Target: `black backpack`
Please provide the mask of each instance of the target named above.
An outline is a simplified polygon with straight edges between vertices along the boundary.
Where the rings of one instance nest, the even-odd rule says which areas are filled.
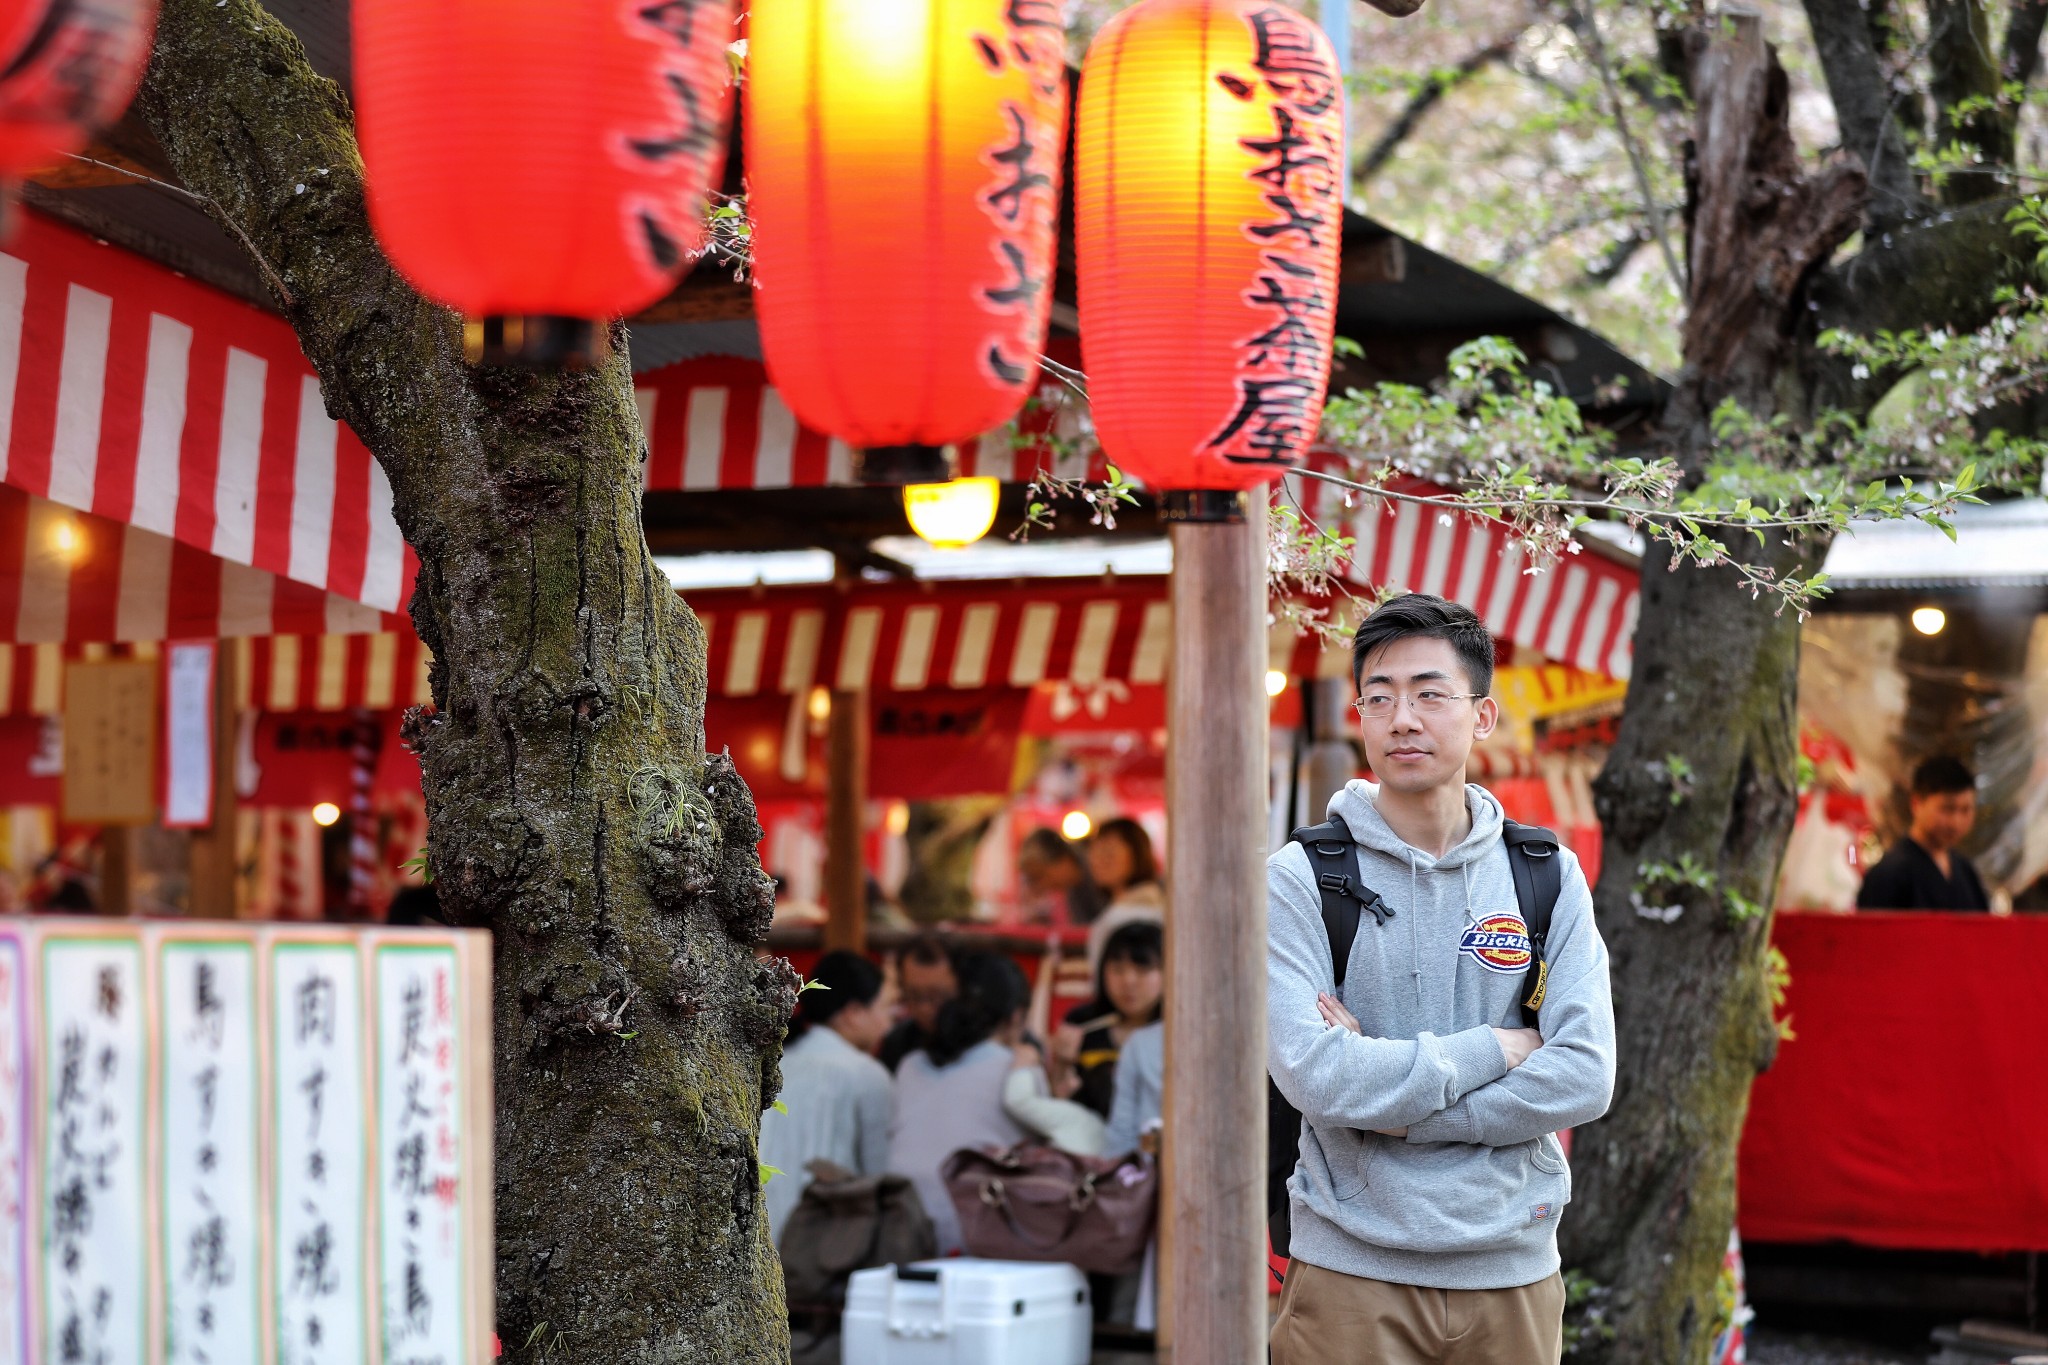
[[[1354,840],[1341,817],[1294,831],[1290,840],[1303,845],[1320,891],[1322,916],[1331,950],[1335,984],[1341,989],[1362,915],[1369,912],[1380,926],[1395,915],[1376,891],[1359,883]],[[1547,986],[1546,938],[1561,882],[1557,837],[1551,830],[1505,820],[1503,833],[1520,911],[1532,943],[1532,959],[1524,983],[1520,1013],[1525,1027],[1536,1027]],[[1288,1256],[1290,1211],[1286,1184],[1297,1163],[1302,1118],[1269,1076],[1268,1095],[1268,1212],[1273,1251],[1282,1258]]]

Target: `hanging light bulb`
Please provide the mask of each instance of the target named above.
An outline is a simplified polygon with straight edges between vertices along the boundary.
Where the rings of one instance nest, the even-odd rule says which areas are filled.
[[[321,827],[330,827],[337,823],[341,815],[338,805],[332,802],[320,802],[313,807],[311,813],[314,822]]]
[[[922,538],[938,548],[961,548],[982,538],[992,526],[996,515],[1000,484],[994,477],[967,477],[943,483],[905,485],[903,496],[906,515],[913,530]]]
[[[1275,669],[1268,669],[1265,678],[1265,689],[1269,698],[1277,698],[1286,690],[1289,681],[1288,676],[1285,672]]]
[[[1920,634],[1931,637],[1940,634],[1946,627],[1946,614],[1943,609],[1933,606],[1923,606],[1913,610],[1909,618],[1913,626]]]
[[[1093,830],[1093,821],[1085,811],[1075,809],[1067,812],[1062,819],[1060,828],[1063,836],[1070,840],[1077,841],[1088,838]]]

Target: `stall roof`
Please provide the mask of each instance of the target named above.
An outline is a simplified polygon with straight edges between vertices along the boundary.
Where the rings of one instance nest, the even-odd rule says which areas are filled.
[[[1837,594],[1880,591],[2048,588],[2048,500],[2027,498],[1961,508],[1953,519],[1956,535],[1953,542],[1937,528],[1918,522],[1867,522],[1834,540],[1824,567]]]

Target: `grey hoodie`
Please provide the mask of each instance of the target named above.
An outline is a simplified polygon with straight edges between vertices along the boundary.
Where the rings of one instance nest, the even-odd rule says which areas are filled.
[[[1451,1289],[1503,1288],[1535,1283],[1559,1269],[1556,1227],[1570,1196],[1570,1172],[1555,1133],[1601,1116],[1614,1084],[1614,1031],[1606,949],[1597,931],[1585,877],[1572,853],[1561,850],[1563,880],[1548,936],[1549,979],[1539,1023],[1545,1044],[1511,1072],[1491,1028],[1521,1026],[1517,1002],[1527,965],[1514,954],[1521,920],[1502,834],[1503,809],[1484,788],[1465,788],[1474,828],[1439,859],[1403,843],[1377,811],[1378,787],[1356,779],[1329,802],[1359,845],[1363,881],[1395,912],[1385,925],[1362,915],[1341,997],[1364,1031],[1326,1027],[1316,1011],[1317,992],[1335,990],[1331,955],[1306,852],[1292,843],[1269,859],[1269,1067],[1281,1090],[1306,1118],[1290,1189],[1292,1255],[1328,1270],[1402,1284]],[[1373,1131],[1407,1128],[1405,1140]]]

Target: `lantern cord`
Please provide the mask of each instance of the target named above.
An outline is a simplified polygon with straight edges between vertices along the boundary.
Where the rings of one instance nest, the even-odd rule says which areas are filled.
[[[116,173],[179,195],[212,209],[217,220],[236,236],[285,306],[295,306],[294,296],[277,272],[266,260],[253,241],[222,205],[210,196],[141,172],[83,155],[67,153],[68,159]]]

